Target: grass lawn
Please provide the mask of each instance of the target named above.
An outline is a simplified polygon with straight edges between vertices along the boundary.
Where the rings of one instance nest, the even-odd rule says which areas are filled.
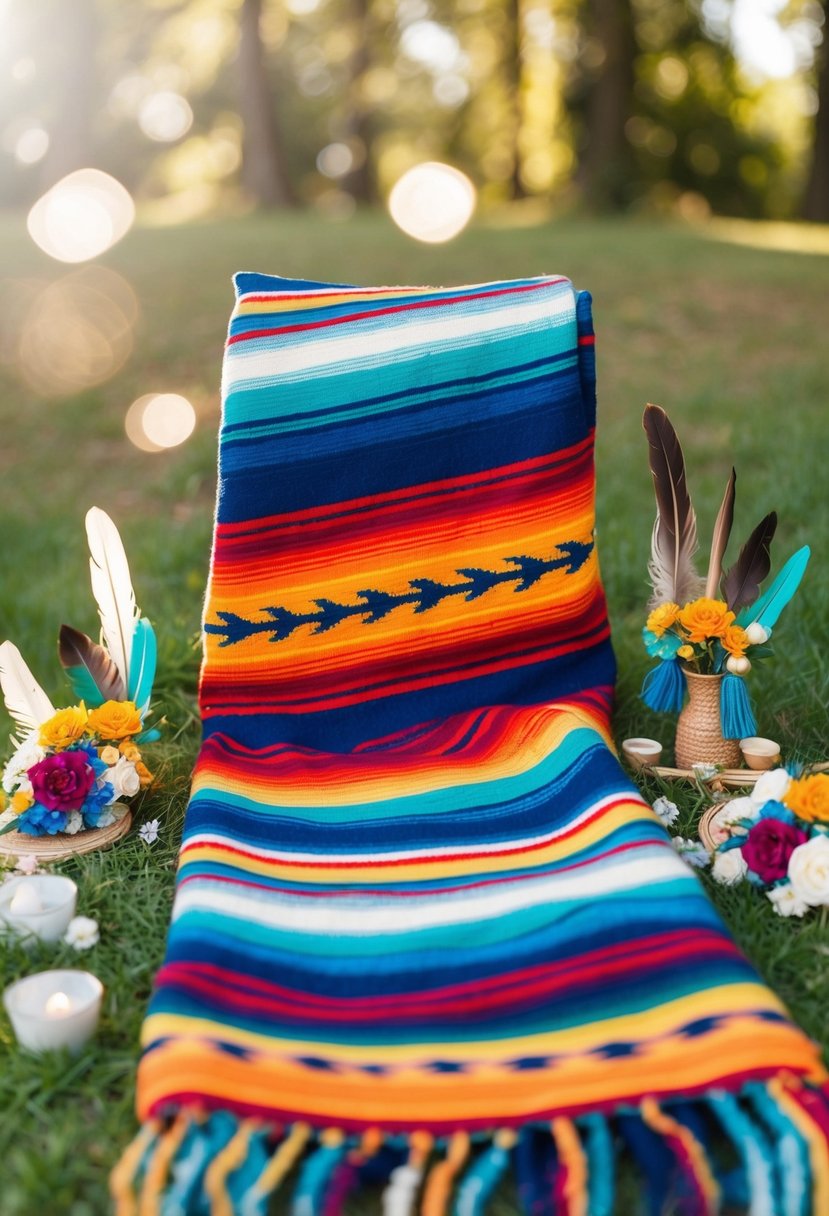
[[[16,1050],[5,1015],[0,1016],[0,1205],[1,1216],[98,1216],[107,1211],[106,1176],[120,1149],[133,1134],[133,1081],[140,1024],[162,954],[172,895],[175,859],[198,732],[195,702],[199,616],[211,535],[221,350],[231,299],[230,274],[240,268],[353,282],[470,282],[553,270],[593,291],[599,360],[598,539],[620,667],[616,735],[649,734],[670,742],[674,722],[649,713],[636,696],[648,662],[640,644],[653,507],[640,414],[646,399],[665,404],[682,435],[705,545],[731,463],[739,470],[735,539],[741,542],[766,510],[779,510],[774,569],[803,542],[812,543],[813,564],[776,634],[777,658],[750,679],[761,733],[780,739],[787,757],[824,758],[829,752],[829,588],[827,480],[827,340],[822,328],[829,282],[829,258],[724,243],[709,232],[607,221],[478,226],[448,247],[417,247],[375,214],[337,224],[306,216],[256,217],[166,229],[137,228],[101,262],[130,283],[140,308],[133,352],[117,375],[97,388],[65,398],[43,398],[24,380],[13,356],[37,291],[73,271],[42,256],[28,240],[22,216],[0,217],[0,637],[14,640],[57,704],[67,698],[54,649],[61,620],[93,634],[97,623],[87,577],[83,516],[93,503],[113,514],[125,540],[139,602],[155,623],[162,644],[156,702],[171,724],[149,759],[160,779],[138,810],[137,820],[160,819],[160,842],[149,848],[133,833],[114,849],[61,865],[79,884],[79,910],[101,922],[101,942],[85,957],[61,946],[27,953],[0,940],[1,982],[49,966],[89,965],[107,985],[103,1021],[96,1041],[77,1058],[30,1058]],[[741,946],[812,1036],[827,1035],[829,927],[778,919],[766,899],[746,887],[711,892]],[[198,408],[198,430],[183,447],[160,455],[137,452],[124,437],[123,416],[134,397],[153,391],[182,392]],[[701,798],[676,788],[682,834],[692,836]],[[501,1216],[515,1210],[508,1196],[496,1205]]]

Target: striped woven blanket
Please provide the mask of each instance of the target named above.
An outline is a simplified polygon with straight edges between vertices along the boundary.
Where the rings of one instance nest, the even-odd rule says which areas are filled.
[[[829,1108],[818,1053],[736,949],[695,879],[614,759],[608,729],[614,667],[594,540],[594,358],[590,298],[555,276],[452,289],[343,287],[240,274],[225,358],[217,520],[205,620],[200,701],[205,733],[187,814],[170,938],[145,1027],[137,1097],[143,1128],[112,1176],[118,1213],[263,1215],[277,1188],[293,1194],[294,1216],[337,1216],[357,1189],[382,1185],[385,1216],[477,1216],[510,1167],[529,1216],[610,1216],[619,1155],[639,1169],[649,1212],[700,1216],[737,1203],[756,1216],[825,1216],[829,1209]]]

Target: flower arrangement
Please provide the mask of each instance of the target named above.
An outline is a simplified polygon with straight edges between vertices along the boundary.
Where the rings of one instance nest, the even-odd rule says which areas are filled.
[[[0,644],[0,683],[8,712],[19,728],[19,737],[12,740],[15,750],[3,769],[0,835],[14,831],[30,836],[68,834],[110,826],[127,813],[127,801],[153,780],[138,746],[159,737],[157,730],[147,729],[157,649],[153,628],[137,609],[122,542],[113,522],[99,508],[91,508],[86,517],[92,585],[102,623],[101,644],[67,625],[60,626],[58,653],[78,703],[56,710],[11,641]]]
[[[729,885],[746,880],[764,891],[779,915],[801,917],[812,908],[829,906],[829,774],[822,772],[794,778],[784,767],[762,774],[750,796],[731,800],[716,815],[715,839],[716,843],[712,873],[719,882]]]
[[[54,835],[60,831],[72,835],[84,829],[107,827],[126,814],[127,806],[121,799],[130,799],[153,780],[135,740],[142,732],[141,715],[132,701],[107,701],[89,711],[82,700],[80,704],[59,710],[23,739],[3,771],[2,786],[9,799],[0,834],[15,830],[30,836]]]
[[[645,678],[641,697],[654,710],[677,712],[683,707],[686,674],[721,675],[720,708],[724,738],[735,739],[756,734],[757,728],[742,678],[750,671],[753,661],[771,655],[769,639],[783,609],[797,590],[811,553],[806,545],[787,561],[766,591],[761,594],[761,585],[771,570],[770,546],[778,523],[775,511],[766,515],[752,532],[732,566],[726,569],[723,563],[732,527],[736,490],[736,471],[732,469],[716,520],[706,579],[698,575],[694,563],[697,541],[696,517],[689,495],[681,444],[662,407],[647,405],[643,422],[649,441],[649,454],[657,505],[649,566],[653,591],[642,637],[648,654],[661,661]]]

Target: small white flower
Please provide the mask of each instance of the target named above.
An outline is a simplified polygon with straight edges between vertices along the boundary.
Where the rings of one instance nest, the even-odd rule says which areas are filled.
[[[817,833],[804,843],[796,847],[789,858],[788,869],[788,876],[795,895],[801,901],[811,907],[829,904],[829,837],[821,833]]]
[[[94,919],[82,916],[76,916],[70,922],[63,939],[65,943],[72,946],[79,951],[90,949],[98,942],[100,937],[98,924]]]
[[[789,917],[793,916],[802,917],[808,910],[808,905],[798,896],[790,883],[775,887],[766,892],[767,897],[772,903],[777,913],[782,916]]]
[[[780,767],[763,773],[755,784],[750,796],[752,802],[760,808],[768,801],[781,801],[790,786],[792,778],[785,768]]]
[[[139,830],[139,835],[144,842],[149,845],[153,844],[158,839],[159,831],[159,819],[153,819],[142,824]]]
[[[692,770],[697,780],[704,782],[713,778],[718,775],[719,770],[717,765],[709,763],[699,762],[692,765]]]
[[[72,811],[69,815],[66,824],[62,830],[67,834],[73,835],[80,831],[83,827],[83,817],[80,811]]]
[[[104,779],[112,784],[117,797],[131,797],[137,794],[140,788],[140,779],[134,763],[122,756],[114,767],[110,767],[104,775]]]
[[[676,836],[672,838],[672,845],[683,861],[692,868],[704,868],[709,863],[710,857],[709,853],[699,841]]]
[[[30,768],[44,758],[45,752],[38,743],[39,729],[29,733],[8,762],[5,767],[2,780],[3,789],[8,793],[12,793],[20,784],[21,780]]]
[[[670,826],[677,820],[679,813],[677,805],[666,797],[662,796],[654,800],[653,807],[654,811],[665,826]]]
[[[39,871],[38,860],[35,854],[27,854],[19,857],[15,866],[15,870],[25,875],[31,876]]]
[[[745,630],[748,640],[751,645],[761,645],[768,641],[770,634],[760,623],[755,621],[749,624]]]
[[[740,848],[733,848],[726,851],[717,853],[712,868],[712,874],[715,880],[722,885],[735,885],[745,876],[748,867],[744,859]]]

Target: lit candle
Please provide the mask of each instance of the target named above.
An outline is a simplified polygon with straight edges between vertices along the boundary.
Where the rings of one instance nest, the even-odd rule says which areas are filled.
[[[72,1009],[72,1004],[71,1000],[66,993],[60,991],[52,994],[47,1000],[45,1006],[45,1012],[48,1017],[62,1017],[68,1015]]]
[[[9,986],[3,994],[3,1000],[19,1045],[34,1052],[62,1049],[77,1053],[94,1034],[98,1024],[104,987],[95,976],[85,971],[64,969],[43,972],[29,976]]]
[[[13,879],[0,886],[0,932],[12,932],[32,943],[37,939],[47,942],[56,942],[63,936],[75,912],[77,897],[77,886],[71,879],[57,875],[31,875]]]

